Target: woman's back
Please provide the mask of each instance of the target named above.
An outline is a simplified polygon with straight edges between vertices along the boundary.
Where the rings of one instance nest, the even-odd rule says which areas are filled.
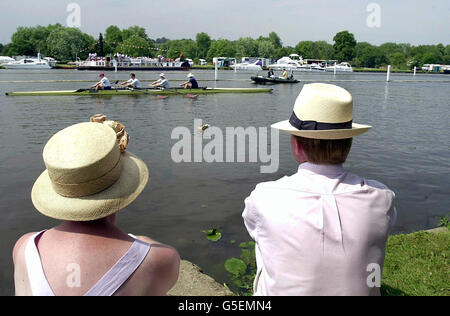
[[[66,222],[56,228],[46,231],[41,234],[27,234],[18,241],[14,250],[16,289],[16,295],[46,295],[41,293],[33,293],[33,288],[45,288],[45,281],[49,286],[49,292],[58,296],[104,295],[165,295],[170,288],[175,284],[178,277],[179,259],[177,252],[172,248],[158,243],[146,237],[140,237],[140,242],[122,232],[107,221],[100,223],[86,223]],[[45,277],[39,279],[39,264]],[[111,286],[119,287],[110,294],[107,289],[111,290]],[[33,258],[33,241],[37,250]],[[95,285],[97,291],[92,291]],[[35,284],[37,279],[39,284]],[[113,268],[115,269],[108,273]]]

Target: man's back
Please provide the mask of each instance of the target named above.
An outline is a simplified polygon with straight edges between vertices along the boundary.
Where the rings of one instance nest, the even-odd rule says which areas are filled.
[[[255,295],[375,295],[379,293],[377,288],[368,287],[366,279],[373,270],[371,264],[383,265],[385,245],[390,225],[395,219],[395,212],[393,204],[394,193],[380,183],[366,180],[356,175],[346,172],[341,166],[319,165],[303,163],[296,174],[276,181],[259,184],[246,201],[246,208],[243,215],[246,226],[251,236],[256,242],[256,254],[258,266],[258,273],[255,280]]]

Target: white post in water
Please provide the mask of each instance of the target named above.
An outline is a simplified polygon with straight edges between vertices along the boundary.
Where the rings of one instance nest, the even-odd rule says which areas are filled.
[[[418,67],[414,66],[414,72],[413,76],[416,76],[416,72],[417,68]]]
[[[390,80],[390,77],[391,65],[388,65],[387,72],[387,82],[391,81]]]
[[[215,81],[218,81],[218,60],[216,60],[215,65]]]
[[[336,70],[337,72],[336,67],[337,69],[336,65],[337,67],[337,62],[335,62],[334,67],[334,75],[336,75]]]

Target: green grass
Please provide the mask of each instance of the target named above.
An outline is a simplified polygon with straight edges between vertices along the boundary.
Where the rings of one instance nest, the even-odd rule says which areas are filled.
[[[387,243],[381,290],[382,296],[450,296],[449,265],[448,261],[450,254],[450,233],[448,229],[441,232],[433,233],[421,231],[415,233],[390,236]],[[254,243],[250,242],[239,245],[242,249],[240,260],[234,257],[234,261],[242,260],[247,269],[243,271],[229,271],[232,282],[231,288],[237,295],[246,296],[251,294],[256,267],[254,249]],[[449,225],[444,217],[442,224]]]
[[[390,296],[404,295],[411,296],[446,296],[450,295],[449,265],[448,261],[450,254],[450,233],[447,229],[447,231],[435,233],[423,232],[417,232],[412,234],[391,236],[388,240],[382,282],[382,294]]]

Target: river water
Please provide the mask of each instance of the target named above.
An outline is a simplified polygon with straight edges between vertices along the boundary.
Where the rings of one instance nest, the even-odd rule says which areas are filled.
[[[171,157],[171,149],[178,140],[170,138],[175,127],[186,127],[195,136],[194,118],[224,130],[228,127],[268,127],[272,123],[289,118],[294,102],[304,83],[270,86],[275,90],[270,94],[233,94],[201,95],[194,100],[180,95],[163,99],[153,96],[104,98],[86,97],[7,97],[4,92],[15,91],[76,89],[88,87],[88,82],[36,82],[36,80],[97,80],[97,73],[70,70],[22,71],[0,70],[0,212],[0,295],[14,295],[11,253],[15,242],[24,233],[50,228],[58,223],[39,214],[31,204],[30,193],[34,181],[45,168],[42,158],[42,150],[47,140],[56,132],[75,123],[87,121],[94,114],[105,113],[109,118],[123,122],[132,137],[128,149],[146,162],[150,171],[150,182],[141,196],[118,216],[118,227],[138,235],[146,235],[175,247],[183,258],[200,265],[204,271],[220,282],[230,282],[224,267],[225,259],[240,254],[239,243],[250,240],[242,221],[243,201],[259,182],[272,180],[294,173],[297,167],[290,153],[289,136],[279,133],[279,170],[271,174],[260,174],[261,163],[175,163]],[[435,227],[440,217],[448,214],[450,202],[449,96],[450,77],[443,75],[425,75],[393,74],[390,83],[385,83],[385,74],[306,74],[297,74],[297,79],[318,82],[333,81],[353,93],[355,106],[354,121],[375,126],[371,131],[355,139],[346,167],[354,172],[384,183],[396,192],[398,219],[393,233],[407,232]],[[222,71],[218,74],[221,81],[214,83],[214,71],[194,71],[201,86],[220,87],[254,87],[249,78],[251,74]],[[222,233],[222,238],[217,244],[207,240],[202,231],[217,227]],[[167,76],[175,85],[186,78],[186,72],[170,72]],[[127,73],[106,73],[111,81],[127,79]],[[137,75],[141,79],[148,80],[157,79],[158,73],[148,72]]]

